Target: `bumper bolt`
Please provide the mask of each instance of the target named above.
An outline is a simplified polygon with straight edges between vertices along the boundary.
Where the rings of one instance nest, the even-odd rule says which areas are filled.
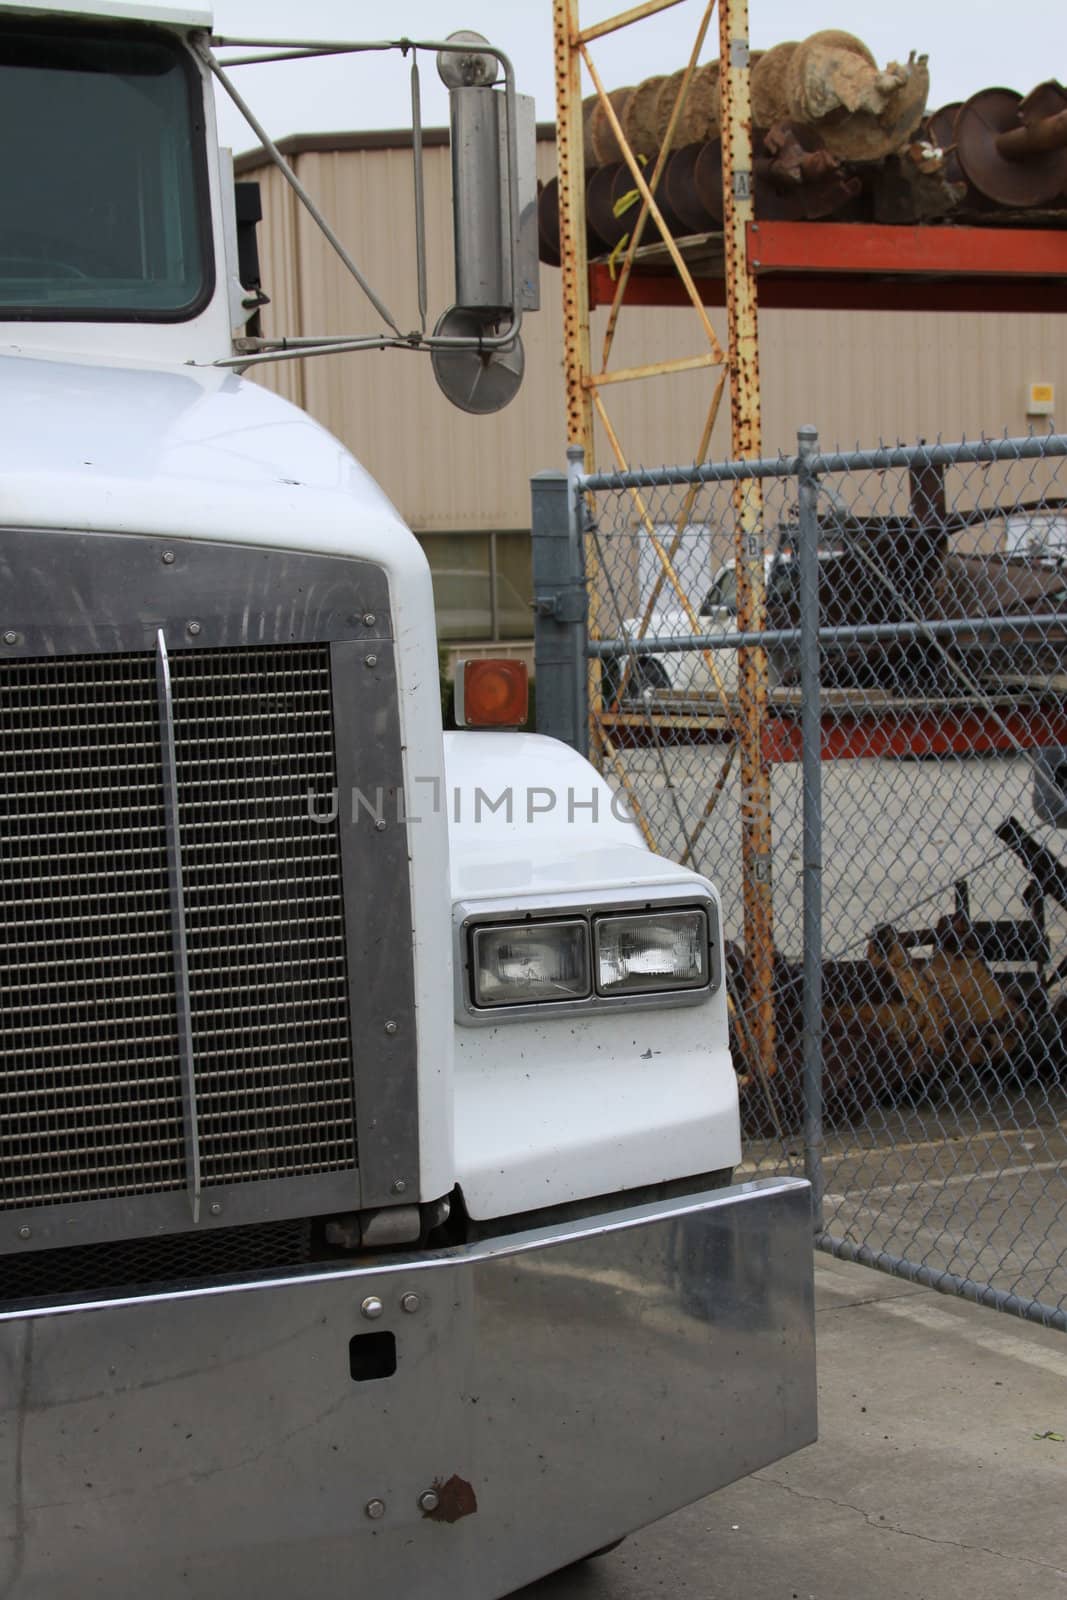
[[[384,1501],[375,1497],[367,1502],[365,1508],[365,1514],[372,1520],[379,1520],[384,1516],[386,1508]]]
[[[418,1498],[418,1506],[421,1511],[428,1514],[437,1510],[440,1504],[439,1494],[434,1490],[430,1489],[421,1493]]]
[[[12,630],[6,630],[3,635],[3,642],[7,645],[15,645],[18,641],[18,635],[16,631]]]
[[[368,627],[374,626],[377,620],[376,615],[371,612],[366,612],[362,618],[363,624]]]
[[[18,1237],[23,1240],[28,1240],[32,1235],[31,1227],[23,1225],[18,1230]]]
[[[368,1296],[361,1303],[361,1314],[368,1320],[376,1320],[382,1316],[384,1309],[383,1303],[378,1296]]]
[[[201,632],[201,625],[199,621],[192,620],[187,623],[187,632],[190,636],[197,637]]]
[[[374,668],[377,664],[377,656],[374,654],[370,654],[365,657],[365,666],[368,668]]]
[[[401,1296],[400,1304],[402,1311],[409,1314],[413,1314],[419,1310],[421,1304],[419,1295],[413,1292],[408,1292]]]
[[[168,549],[162,552],[161,559],[162,563],[166,565],[170,565],[174,563],[175,559],[175,555],[173,551]]]

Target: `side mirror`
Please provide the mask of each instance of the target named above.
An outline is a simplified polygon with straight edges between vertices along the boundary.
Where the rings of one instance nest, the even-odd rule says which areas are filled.
[[[261,287],[256,227],[262,216],[260,185],[254,181],[235,181],[232,153],[228,148],[219,148],[219,165],[227,291],[233,339],[257,338],[260,334],[259,309],[270,302]]]
[[[518,306],[522,311],[536,311],[540,307],[537,237],[534,103],[531,97],[515,94],[518,232],[513,235],[506,95],[492,87],[457,87],[450,90],[451,153],[456,302],[459,309],[485,313],[491,321]]]
[[[260,184],[256,181],[240,180],[234,185],[238,258],[238,275],[243,288],[258,291],[262,290],[261,273],[258,246],[257,227],[263,216]]]
[[[540,308],[534,101],[507,88],[494,87],[499,62],[480,35],[467,32],[449,36],[458,48],[438,53],[438,73],[449,89],[453,224],[456,302],[437,322],[435,338],[464,340],[465,348],[437,347],[432,355],[436,382],[451,401],[468,412],[485,414],[502,408],[519,389],[525,367],[520,337],[501,347],[499,340],[523,313]],[[498,341],[492,348],[478,349],[476,341],[489,336]]]
[[[262,292],[255,230],[261,214],[259,194],[254,184],[234,185],[231,153],[220,152],[226,273],[234,355],[216,364],[244,368],[266,362],[359,349],[427,349],[438,384],[453,403],[474,414],[497,412],[517,392],[525,368],[520,333],[524,313],[539,309],[539,270],[536,207],[536,130],[532,99],[516,94],[514,71],[506,55],[477,34],[464,33],[422,44],[408,39],[376,43],[256,42],[268,54],[218,60],[206,35],[194,35],[193,50],[226,91],[289,186],[381,319],[380,332],[262,337],[256,311],[268,301]],[[418,327],[408,331],[373,287],[315,201],[229,79],[226,66],[394,49],[410,55]],[[435,51],[439,73],[449,90],[456,301],[427,333],[427,257],[419,51]]]

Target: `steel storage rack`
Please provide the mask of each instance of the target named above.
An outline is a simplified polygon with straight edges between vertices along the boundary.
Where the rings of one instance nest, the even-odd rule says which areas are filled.
[[[881,184],[874,215],[918,220],[861,220],[848,212],[859,183],[822,152],[767,150],[765,105],[785,52],[813,47],[816,74],[838,68],[825,45],[874,59],[850,36],[827,33],[764,53],[749,51],[749,0],[717,0],[719,59],[699,65],[715,21],[716,0],[685,7],[695,26],[685,67],[630,90],[608,90],[594,55],[598,40],[681,4],[683,0],[651,0],[583,28],[577,0],[554,0],[558,176],[555,191],[541,196],[542,258],[559,263],[562,278],[568,446],[586,475],[598,469],[597,444],[607,444],[607,470],[629,471],[633,456],[612,420],[610,403],[615,385],[707,370],[711,389],[692,461],[705,462],[721,402],[729,394],[731,460],[756,460],[762,455],[758,309],[1057,311],[1067,308],[1067,212],[1050,213],[1067,191],[1067,99],[1058,85],[1044,85],[1027,98],[989,89],[924,121],[913,170],[902,165]],[[771,872],[771,780],[774,763],[798,759],[800,697],[769,688],[761,478],[755,475],[733,491],[738,634],[753,637],[739,652],[738,680],[728,693],[712,650],[702,652],[720,704],[713,715],[678,704],[629,712],[623,703],[630,661],[605,689],[602,660],[593,650],[589,661],[590,750],[595,761],[630,792],[622,749],[668,732],[674,742],[731,739],[739,762],[745,965],[752,1053],[760,1071],[774,1073],[774,923]],[[843,729],[840,707],[830,707],[823,724],[837,757],[878,747],[925,749],[932,736],[953,750],[995,748],[1004,718],[956,703],[910,709],[887,700],[858,709]],[[688,307],[695,353],[631,368],[609,364],[623,307]],[[673,532],[656,524],[639,486],[627,483],[634,516],[653,554],[654,584],[636,633],[644,637],[661,593],[686,616],[695,639],[703,633],[674,561],[698,490],[692,484],[680,502]],[[861,111],[844,152],[863,158],[918,124],[928,83],[924,57],[897,72],[881,122]],[[767,167],[771,159],[790,161],[828,202],[806,218],[795,203],[767,206]],[[1015,749],[1047,741],[1049,708],[1012,712],[1010,734]],[[590,640],[601,635],[602,590],[595,540],[586,539]],[[705,206],[704,226],[694,232],[693,217],[666,180],[672,176]],[[715,148],[697,152],[694,129],[704,115],[719,132]],[[600,349],[591,349],[590,312],[609,308]],[[918,503],[938,505],[938,484],[915,484]],[[616,242],[609,250],[589,227],[594,210]],[[658,841],[635,795],[634,812],[651,846]],[[726,308],[724,338],[708,313]],[[944,219],[962,205],[967,225]],[[583,67],[594,91],[583,103]],[[708,799],[709,814],[722,792],[721,781]]]

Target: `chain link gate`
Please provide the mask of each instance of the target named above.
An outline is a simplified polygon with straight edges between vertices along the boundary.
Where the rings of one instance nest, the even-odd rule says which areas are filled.
[[[534,479],[534,564],[539,728],[587,751],[626,800],[650,847],[712,877],[722,894],[732,1028],[749,1174],[804,1167],[813,1184],[819,1248],[1067,1331],[1067,830],[1067,717],[1067,435],[823,454],[811,429],[800,431],[796,458],[586,476],[572,451],[568,473]],[[749,531],[758,503],[767,608],[759,634],[736,633],[738,530]],[[741,829],[766,824],[771,842],[767,923],[751,916],[753,884],[742,883]],[[745,742],[762,753],[757,783],[739,773]],[[593,591],[597,637],[586,638],[585,592]]]

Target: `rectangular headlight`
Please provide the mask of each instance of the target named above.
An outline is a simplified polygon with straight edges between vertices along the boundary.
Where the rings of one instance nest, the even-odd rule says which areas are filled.
[[[588,927],[584,919],[554,922],[538,921],[514,925],[502,924],[475,929],[472,939],[472,982],[474,1003],[481,1008],[573,1000],[587,997],[591,991]]]
[[[603,996],[637,994],[692,989],[706,986],[709,981],[709,935],[707,914],[701,909],[597,917],[594,927],[597,992]]]

